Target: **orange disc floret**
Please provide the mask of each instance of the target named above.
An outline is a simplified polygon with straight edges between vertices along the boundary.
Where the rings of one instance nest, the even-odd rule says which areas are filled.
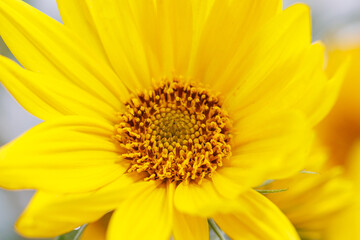
[[[126,103],[127,112],[118,114],[118,121],[114,138],[125,151],[121,157],[131,162],[127,172],[147,172],[146,180],[169,180],[173,182],[195,182],[200,184],[203,178],[211,178],[213,172],[223,165],[223,161],[230,157],[231,153],[230,119],[222,107],[218,97],[212,95],[204,89],[196,87],[189,83],[184,83],[177,79],[170,81],[164,81],[152,90],[141,93]]]

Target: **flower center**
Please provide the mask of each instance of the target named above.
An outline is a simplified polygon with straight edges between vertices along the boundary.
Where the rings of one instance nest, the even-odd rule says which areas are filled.
[[[188,83],[183,83],[179,79],[163,82],[151,91],[146,91],[133,98],[126,103],[127,111],[118,115],[118,121],[114,138],[124,151],[122,158],[130,163],[127,172],[146,172],[145,180],[167,180],[178,183],[183,182],[187,183],[192,182],[200,184],[203,178],[211,178],[213,172],[223,165],[223,161],[230,157],[231,153],[230,140],[230,121],[226,112],[222,109],[218,97],[210,95],[208,91]]]

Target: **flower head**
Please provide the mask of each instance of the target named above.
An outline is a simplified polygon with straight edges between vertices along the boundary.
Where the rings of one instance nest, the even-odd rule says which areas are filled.
[[[2,149],[0,153],[0,185],[10,189],[28,188],[39,190],[17,224],[18,231],[27,236],[49,237],[69,231],[85,223],[94,222],[108,212],[115,210],[109,224],[108,239],[167,239],[172,235],[177,239],[208,239],[207,218],[212,218],[232,238],[298,239],[296,233],[289,222],[273,204],[262,195],[251,189],[267,179],[287,177],[303,168],[313,135],[311,129],[329,110],[335,98],[340,77],[338,73],[330,81],[323,70],[323,46],[319,43],[311,44],[309,13],[307,6],[297,4],[283,11],[281,1],[249,1],[211,0],[162,1],[92,0],[84,1],[58,0],[64,26],[18,0],[1,0],[0,5],[0,34],[25,69],[5,58],[0,58],[0,77],[3,84],[28,111],[45,121]]]
[[[172,79],[171,81],[165,82],[150,92],[145,91],[126,103],[127,109],[125,113],[120,113],[115,129],[114,139],[124,152],[120,158],[131,161],[127,172],[146,173],[145,180],[167,180],[176,184],[183,182],[200,184],[204,178],[210,178],[217,169],[223,165],[223,161],[227,161],[231,157],[230,132],[230,120],[228,115],[222,107],[218,97],[213,96],[204,89],[198,88],[191,84],[183,83],[182,79]]]
[[[329,65],[327,71],[330,73],[335,71],[339,64],[349,59],[349,67],[339,94],[339,97],[330,113],[318,127],[322,142],[327,144],[330,150],[330,164],[338,168],[343,168],[345,178],[353,184],[353,195],[349,206],[333,219],[326,229],[326,239],[358,239],[360,236],[357,230],[359,226],[359,217],[360,201],[359,186],[360,180],[359,175],[360,167],[359,163],[360,153],[360,145],[359,141],[360,135],[360,127],[359,123],[360,119],[360,101],[358,92],[360,81],[359,82],[360,73],[358,68],[360,61],[360,49],[359,44],[355,46],[340,47],[337,43],[332,45],[333,50],[329,54]]]

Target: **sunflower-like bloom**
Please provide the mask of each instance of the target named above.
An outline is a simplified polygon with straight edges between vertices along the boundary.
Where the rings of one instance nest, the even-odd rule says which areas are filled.
[[[339,97],[330,113],[318,127],[322,140],[330,147],[332,164],[336,166],[342,166],[345,170],[345,177],[354,184],[354,195],[349,207],[343,210],[328,226],[325,239],[333,240],[342,239],[360,239],[360,234],[358,230],[360,226],[360,174],[360,103],[360,98],[359,94],[360,82],[360,73],[359,69],[360,59],[360,43],[356,46],[350,46],[339,48],[339,46],[332,46],[333,50],[329,55],[329,61],[328,72],[332,73],[343,60],[350,57],[350,64],[342,86],[340,92]]]
[[[360,71],[359,67],[360,61],[360,43],[359,46],[354,48],[340,50],[333,46],[331,47],[336,49],[329,52],[329,62],[326,71],[330,74],[334,72],[340,64],[350,58],[348,70],[346,74],[337,99],[332,109],[323,121],[317,127],[323,142],[329,147],[332,160],[335,164],[342,165],[348,168],[349,159],[352,157],[352,150],[360,137],[360,97],[357,90],[360,89]]]
[[[327,239],[328,227],[331,222],[339,216],[338,214],[345,209],[352,202],[351,199],[353,196],[353,185],[351,181],[344,176],[344,168],[341,166],[331,166],[331,160],[325,148],[315,145],[309,158],[309,162],[306,168],[308,171],[299,173],[289,178],[281,180],[277,180],[263,187],[263,189],[287,189],[287,191],[265,195],[279,207],[294,225],[302,239]],[[347,238],[337,238],[340,239],[349,239]]]
[[[169,1],[131,0],[59,0],[58,4],[64,25],[57,22],[19,0],[1,0],[0,5],[0,34],[24,69],[6,58],[0,58],[0,77],[2,82],[24,108],[44,121],[13,142],[3,147],[0,153],[0,185],[8,189],[34,189],[38,191],[16,225],[18,231],[26,236],[47,237],[55,236],[71,230],[85,223],[96,221],[108,212],[113,211],[107,232],[107,239],[168,239],[171,235],[176,239],[208,239],[208,218],[212,218],[233,239],[298,239],[297,234],[284,215],[266,197],[251,189],[267,179],[285,178],[303,168],[312,138],[312,128],[327,112],[334,101],[342,70],[329,80],[323,70],[323,47],[321,43],[311,44],[309,9],[303,5],[295,5],[283,11],[281,1],[179,0]]]

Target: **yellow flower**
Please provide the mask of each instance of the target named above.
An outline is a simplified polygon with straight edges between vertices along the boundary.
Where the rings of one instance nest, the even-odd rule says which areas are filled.
[[[349,204],[353,196],[352,187],[352,183],[343,176],[344,170],[341,166],[336,166],[332,167],[328,166],[329,156],[324,148],[317,145],[313,150],[306,168],[308,172],[302,172],[292,177],[281,180],[277,180],[263,187],[263,189],[287,189],[286,191],[267,195],[267,197],[279,207],[294,225],[302,239],[326,239],[327,229],[331,221],[338,217],[338,213],[346,208]],[[336,239],[351,239],[349,238],[333,238]]]
[[[339,64],[348,58],[351,60],[348,70],[339,94],[339,97],[330,113],[318,127],[322,140],[331,150],[332,161],[333,160],[335,164],[340,164],[347,167],[348,159],[353,147],[360,135],[360,97],[357,90],[360,88],[360,71],[359,67],[360,59],[360,46],[354,49],[334,50],[329,53],[329,62],[327,70],[330,74],[336,70]]]
[[[337,46],[333,46],[334,50],[329,54],[329,65],[328,70],[330,73],[336,69],[340,62],[347,58],[351,58],[349,69],[347,73],[337,101],[330,113],[319,126],[319,130],[323,141],[330,147],[332,164],[342,166],[345,170],[345,175],[346,179],[352,182],[354,186],[354,194],[350,206],[340,213],[329,225],[327,229],[326,239],[332,240],[343,239],[359,239],[360,235],[358,230],[360,226],[360,193],[359,188],[360,180],[359,176],[360,168],[359,162],[360,158],[360,97],[358,91],[360,84],[360,71],[359,67],[360,61],[360,45],[353,47],[346,47],[341,49]]]
[[[281,1],[225,0],[162,1],[90,0],[84,1],[58,0],[64,26],[18,0],[1,0],[0,5],[0,34],[24,68],[5,58],[0,58],[0,77],[2,82],[24,108],[45,121],[2,149],[0,153],[0,186],[10,189],[34,189],[38,191],[16,225],[18,231],[26,236],[47,237],[55,236],[71,230],[85,223],[96,221],[108,212],[114,210],[107,233],[107,239],[168,239],[171,235],[176,239],[208,239],[208,218],[212,218],[233,239],[298,239],[296,232],[283,214],[265,197],[251,189],[267,179],[284,178],[302,169],[311,143],[313,126],[323,118],[334,101],[342,71],[329,81],[323,70],[323,47],[321,43],[311,44],[309,9],[303,5],[295,5],[283,11]]]

